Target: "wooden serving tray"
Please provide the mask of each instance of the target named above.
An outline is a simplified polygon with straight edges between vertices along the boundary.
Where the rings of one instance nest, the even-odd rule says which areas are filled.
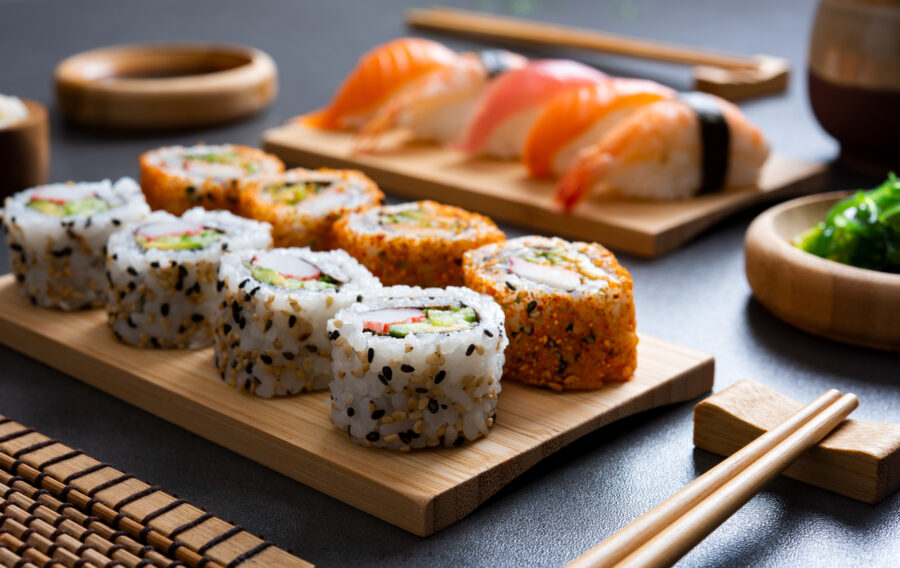
[[[541,231],[603,244],[615,250],[653,257],[673,250],[727,216],[758,203],[782,199],[820,190],[825,184],[826,167],[774,154],[764,166],[759,187],[735,189],[676,202],[637,201],[618,198],[584,200],[569,215],[558,210],[552,200],[554,181],[530,179],[524,167],[517,162],[482,158],[471,158],[453,150],[427,143],[404,142],[402,137],[386,138],[382,151],[375,154],[353,154],[353,133],[318,130],[293,123],[264,132],[263,147],[290,165],[359,169],[390,191],[406,197],[433,199],[483,213],[496,219]]]
[[[640,336],[637,372],[630,382],[609,384],[596,391],[559,393],[504,381],[497,410],[498,420],[488,437],[452,450],[440,448],[404,453],[366,448],[352,443],[344,433],[333,427],[328,417],[328,392],[265,400],[240,393],[221,383],[212,363],[212,350],[143,350],[116,342],[106,325],[106,314],[100,310],[68,313],[36,308],[20,297],[11,274],[0,279],[0,342],[342,501],[418,535],[427,536],[463,518],[519,474],[562,447],[597,428],[640,411],[697,397],[713,388],[714,362],[712,356],[645,335]]]

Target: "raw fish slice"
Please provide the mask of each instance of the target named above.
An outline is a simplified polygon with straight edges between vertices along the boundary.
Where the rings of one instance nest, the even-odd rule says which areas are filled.
[[[664,200],[683,199],[698,194],[704,181],[701,127],[696,110],[681,100],[653,103],[636,112],[612,131],[599,143],[582,150],[557,187],[556,200],[568,211],[589,193],[619,193],[629,197]],[[724,186],[740,187],[754,184],[769,153],[769,145],[758,128],[750,123],[738,107],[713,95],[703,95],[716,105],[727,123],[729,138]]]
[[[459,149],[471,153],[482,153],[498,157],[510,158],[521,156],[528,132],[549,100],[560,93],[573,88],[604,82],[608,79],[604,73],[577,62],[566,60],[541,60],[533,62],[522,68],[506,73],[488,86],[480,98],[463,136]]]
[[[419,38],[400,38],[383,44],[364,54],[357,65],[344,81],[327,107],[299,119],[304,123],[318,128],[329,129],[359,128],[385,103],[419,78],[438,69],[453,65],[460,56],[438,42]]]
[[[480,95],[491,80],[506,72],[523,67],[527,64],[527,59],[523,56],[502,50],[488,50],[483,52],[462,54],[453,65],[428,73],[381,108],[359,133],[357,151],[374,151],[378,136],[394,128],[400,127],[410,129],[417,139],[448,143],[457,140]]]
[[[555,177],[562,175],[581,149],[597,142],[617,124],[645,105],[667,99],[675,99],[676,91],[652,81],[637,79],[614,78],[602,83],[563,92],[552,99],[528,134],[523,155],[523,160],[531,176],[537,178]]]

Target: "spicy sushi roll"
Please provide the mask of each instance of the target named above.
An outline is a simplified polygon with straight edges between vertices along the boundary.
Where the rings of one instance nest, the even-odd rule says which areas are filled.
[[[15,274],[21,293],[33,303],[44,307],[71,310],[104,306],[106,246],[109,235],[123,226],[144,219],[151,212],[138,186],[131,178],[122,178],[114,184],[109,181],[44,185],[24,191],[6,199],[2,216],[8,246],[11,271]]]
[[[230,251],[265,248],[271,245],[271,227],[267,224],[241,218],[224,211],[208,211],[195,207],[179,217],[163,212],[154,212],[143,222],[114,233],[109,237],[106,275],[109,285],[106,300],[109,324],[115,336],[122,342],[141,347],[170,348],[201,348],[212,344],[215,319],[219,307],[217,281],[220,257]]]
[[[355,257],[386,285],[413,285],[438,287],[463,285],[462,256],[465,251],[487,244],[504,240],[505,236],[489,218],[460,208],[429,201],[421,201],[368,209],[364,212],[345,216],[334,225],[335,244]]]
[[[628,381],[636,367],[636,348],[635,313],[631,277],[606,248],[594,243],[570,242],[557,238],[530,236],[486,246],[466,253],[463,264],[466,286],[491,296],[503,307],[510,344],[507,350],[504,377],[557,390],[598,388],[606,381]]]
[[[226,144],[222,145],[198,145],[190,147],[177,146],[160,148],[146,152],[140,156],[141,177],[140,184],[152,209],[163,209],[174,214],[180,214],[193,206],[201,206],[207,209],[222,209],[236,211],[240,181],[283,172],[285,167],[278,158],[260,150],[244,146]]]
[[[455,446],[486,435],[496,419],[495,411],[507,342],[502,310],[491,298],[460,287],[422,289],[397,285],[338,312],[327,324],[332,346],[331,416],[333,423],[360,444],[404,451],[429,446]]]
[[[362,295],[381,288],[379,281],[345,251],[314,252],[307,248],[286,248],[282,249],[245,251],[224,255],[220,265],[218,286],[221,290],[220,311],[216,327],[215,362],[223,381],[233,387],[261,397],[271,397],[327,388],[331,378],[331,346],[326,331],[326,322],[338,311],[357,301]]]
[[[309,247],[315,250],[327,250],[333,248],[332,226],[339,217],[347,213],[362,211],[380,204],[384,196],[375,183],[360,172],[349,170],[336,170],[326,169],[312,170],[297,168],[281,174],[243,183],[240,191],[238,213],[246,217],[268,222],[273,226],[274,245],[281,247]]]

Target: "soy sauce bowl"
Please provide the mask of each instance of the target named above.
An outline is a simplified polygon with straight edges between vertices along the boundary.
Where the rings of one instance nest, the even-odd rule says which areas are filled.
[[[778,318],[807,332],[842,342],[885,350],[900,351],[900,275],[859,268],[818,257],[794,247],[791,241],[800,233],[823,220],[829,208],[850,193],[838,192],[798,198],[772,207],[757,217],[750,226],[745,237],[745,268],[748,281],[755,297]]]

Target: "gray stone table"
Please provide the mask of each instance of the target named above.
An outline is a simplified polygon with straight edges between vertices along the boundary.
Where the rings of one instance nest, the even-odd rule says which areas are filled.
[[[717,463],[721,459],[691,446],[691,403],[675,405],[622,420],[581,439],[526,472],[464,520],[426,539],[416,537],[230,452],[9,349],[0,347],[0,412],[238,523],[321,566],[561,566]],[[230,126],[172,134],[110,135],[66,126],[52,106],[52,180],[88,180],[137,174],[137,156],[144,150],[163,145],[201,141],[257,144],[262,130],[323,104],[361,53],[378,43],[406,34],[401,15],[414,2],[307,2],[298,0],[228,1],[0,0],[0,90],[52,104],[53,65],[70,54],[98,46],[149,40],[213,40],[249,44],[271,53],[280,68],[281,92],[276,104],[259,116]],[[674,253],[654,261],[618,255],[634,277],[639,330],[716,355],[716,391],[742,378],[755,379],[798,400],[810,400],[829,387],[856,393],[863,402],[854,417],[883,422],[900,422],[900,357],[817,339],[780,322],[753,300],[744,276],[742,238],[759,208],[728,219]],[[740,53],[766,53],[790,59],[795,69],[788,93],[749,102],[742,107],[768,134],[777,152],[820,161],[832,160],[838,149],[813,120],[806,98],[805,53],[815,6],[810,0],[708,1],[624,0],[620,1],[476,0],[457,5]],[[683,559],[683,566],[900,566],[900,494],[873,507],[786,479],[778,479]],[[653,78],[683,90],[690,86],[686,69],[607,56],[575,54],[609,73]],[[834,171],[828,185],[833,189],[870,185],[876,181]],[[472,48],[484,44],[447,38],[453,48]],[[520,228],[503,227],[513,236],[524,233]],[[0,270],[8,270],[4,250]]]

